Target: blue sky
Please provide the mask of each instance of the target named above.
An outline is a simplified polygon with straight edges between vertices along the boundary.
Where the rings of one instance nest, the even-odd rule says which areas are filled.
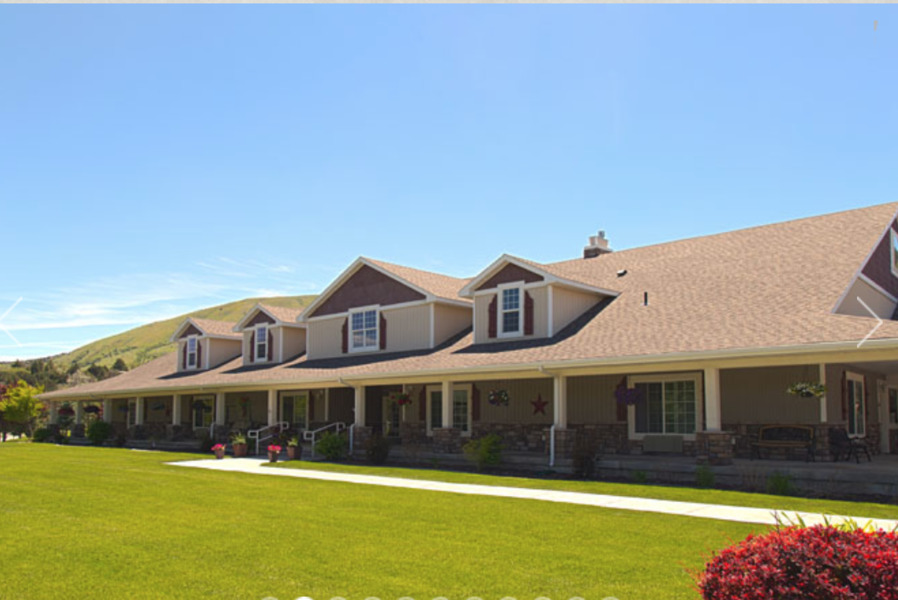
[[[0,290],[0,315],[21,296],[22,302],[0,321],[20,343],[0,332],[0,359],[40,356],[66,350],[139,324],[243,297],[317,293],[359,254],[459,276],[471,276],[505,251],[546,262],[578,256],[588,236],[601,227],[618,249],[838,210],[898,200],[898,8],[883,6],[0,6],[0,243],[6,252]]]

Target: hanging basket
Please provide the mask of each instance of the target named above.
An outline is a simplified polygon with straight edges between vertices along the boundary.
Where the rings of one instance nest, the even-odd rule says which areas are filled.
[[[102,409],[100,407],[91,405],[84,408],[84,412],[88,414],[98,414],[100,413]]]
[[[72,416],[75,414],[75,410],[73,408],[69,407],[63,407],[58,410],[58,414],[61,416]]]
[[[510,401],[510,397],[507,390],[490,390],[488,393],[488,401],[490,405],[506,407],[509,406]]]

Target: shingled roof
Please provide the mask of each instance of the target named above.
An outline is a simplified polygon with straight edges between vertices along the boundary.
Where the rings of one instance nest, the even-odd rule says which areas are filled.
[[[165,356],[113,379],[46,394],[46,398],[196,387],[331,382],[339,378],[398,377],[405,375],[514,370],[528,365],[561,366],[568,364],[637,364],[672,356],[694,357],[754,352],[853,346],[867,335],[876,321],[870,318],[834,314],[834,308],[894,219],[898,203],[894,203],[621,251],[592,258],[545,264],[533,263],[559,277],[619,291],[619,297],[608,299],[550,339],[475,344],[469,331],[434,350],[310,361],[304,358],[266,368],[244,368],[239,358],[211,370],[187,375],[175,374],[175,356]],[[887,321],[870,337],[871,343],[886,341],[898,350],[898,322]]]
[[[458,296],[459,292],[470,280],[457,278],[437,273],[394,264],[365,257],[365,260],[398,277],[438,298],[455,301],[469,302],[465,299]]]

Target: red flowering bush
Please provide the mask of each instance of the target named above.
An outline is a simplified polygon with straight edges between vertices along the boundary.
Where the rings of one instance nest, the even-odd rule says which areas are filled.
[[[704,572],[699,577],[698,586],[704,600],[898,600],[898,535],[894,532],[869,532],[859,529],[848,531],[820,525],[808,528],[790,527],[777,529],[764,535],[750,536],[743,541],[720,552],[709,561]]]

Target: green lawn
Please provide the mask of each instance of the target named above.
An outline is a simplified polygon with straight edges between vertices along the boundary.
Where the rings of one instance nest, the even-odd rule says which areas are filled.
[[[326,463],[302,461],[288,461],[270,465],[279,468],[292,468],[377,475],[415,479],[426,479],[450,482],[559,490],[691,502],[700,502],[729,505],[875,518],[898,519],[898,506],[864,502],[837,501],[778,496],[734,491],[596,481],[574,481],[486,475],[482,474],[411,468]]]
[[[697,598],[686,570],[699,568],[708,553],[759,528],[740,524],[523,500],[482,497],[190,469],[163,463],[197,456],[103,448],[64,447],[30,444],[0,444],[0,598],[294,598],[304,595],[320,600],[339,595],[352,600],[366,597],[431,599],[437,596],[532,599],[539,596],[562,600],[573,597],[635,599]]]

